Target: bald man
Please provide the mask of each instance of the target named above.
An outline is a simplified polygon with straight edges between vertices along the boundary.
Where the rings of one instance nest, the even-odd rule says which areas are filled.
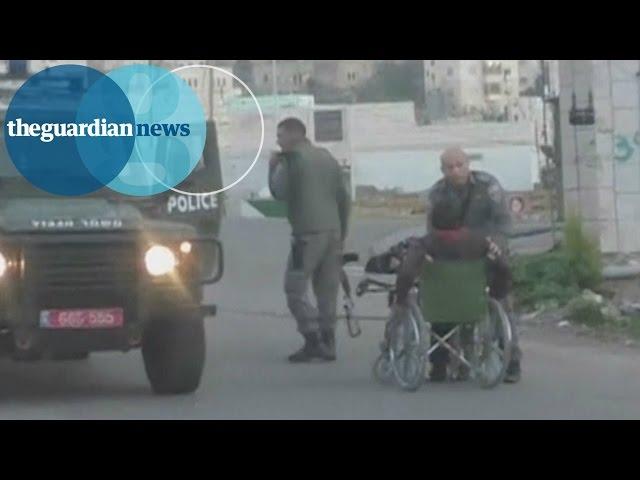
[[[485,172],[471,170],[468,154],[458,147],[446,149],[441,156],[441,168],[444,178],[439,181],[431,188],[429,198],[429,212],[432,205],[443,200],[450,202],[462,211],[464,226],[480,231],[493,238],[500,247],[507,251],[507,238],[510,227],[510,218],[504,192],[498,180],[493,176]],[[433,230],[429,213],[427,219],[427,225],[429,232]]]
[[[510,228],[510,217],[503,188],[495,177],[485,172],[471,170],[469,157],[461,147],[453,147],[445,150],[441,156],[441,170],[444,176],[430,190],[427,211],[427,229],[430,234],[434,231],[431,215],[432,206],[442,202],[451,205],[452,210],[459,212],[461,216],[460,221],[462,225],[489,238],[495,242],[506,255],[508,251],[508,236]],[[511,306],[511,300],[503,301],[511,320],[514,342],[513,359],[508,369],[505,381],[509,383],[519,382],[521,372],[520,368],[521,352],[519,345],[515,319]]]

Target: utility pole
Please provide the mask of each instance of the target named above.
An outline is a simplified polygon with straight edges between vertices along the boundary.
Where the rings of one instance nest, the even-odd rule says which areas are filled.
[[[549,99],[547,95],[548,91],[548,77],[546,71],[546,64],[545,60],[540,60],[542,84],[542,108],[543,120],[542,131],[543,143],[545,146],[545,163],[547,175],[551,177],[551,185],[547,188],[550,213],[550,220],[552,232],[552,242],[555,247],[557,239],[556,232],[556,202],[558,199],[557,171],[558,165],[556,158],[559,153],[556,148],[549,149],[548,133],[547,126],[547,103]],[[553,153],[554,159],[554,167],[550,168],[549,156],[548,153],[550,149]],[[555,136],[559,133],[555,131]]]
[[[544,144],[548,144],[547,128],[546,113],[547,91],[547,84],[546,65],[544,60],[540,60],[542,83],[543,116],[543,128],[542,132]]]

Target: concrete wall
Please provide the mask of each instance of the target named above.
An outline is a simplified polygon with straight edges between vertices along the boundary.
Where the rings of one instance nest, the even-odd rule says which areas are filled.
[[[566,209],[580,212],[589,230],[599,239],[603,252],[640,252],[640,109],[639,82],[640,60],[573,60],[559,62],[563,180]],[[578,109],[588,106],[589,91],[593,96],[596,120],[593,126],[570,126],[569,117],[574,92]]]

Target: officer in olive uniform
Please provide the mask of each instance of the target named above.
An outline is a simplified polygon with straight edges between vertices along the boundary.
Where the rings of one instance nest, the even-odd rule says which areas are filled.
[[[292,243],[285,276],[285,290],[288,306],[297,323],[298,329],[305,339],[305,344],[301,349],[288,357],[289,361],[296,363],[315,360],[332,361],[336,359],[335,340],[336,311],[341,268],[341,255],[347,231],[350,208],[350,195],[339,163],[327,150],[312,145],[306,137],[306,128],[300,120],[292,118],[279,122],[277,136],[282,152],[271,156],[269,171],[269,187],[274,198],[286,201],[289,221],[292,228]],[[310,303],[307,293],[311,283],[317,300],[317,308]]]
[[[430,234],[433,230],[431,215],[431,207],[442,202],[451,204],[452,208],[461,213],[463,225],[491,239],[501,249],[503,254],[508,255],[508,236],[510,229],[510,218],[503,189],[497,179],[488,173],[479,171],[471,171],[467,154],[460,148],[456,147],[445,150],[441,157],[441,167],[444,178],[438,181],[430,190],[427,212],[427,229]],[[515,322],[515,315],[511,306],[511,302],[508,298],[503,303],[510,317],[513,333],[514,344],[513,357],[507,371],[505,381],[511,383],[519,381],[521,372],[520,368],[521,354]]]

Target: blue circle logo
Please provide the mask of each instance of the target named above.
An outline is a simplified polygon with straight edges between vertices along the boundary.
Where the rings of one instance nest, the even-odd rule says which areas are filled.
[[[17,170],[35,186],[50,193],[71,196],[84,195],[106,187],[123,194],[137,196],[153,195],[174,188],[194,170],[203,152],[206,135],[205,114],[197,95],[184,80],[166,69],[147,65],[134,65],[120,68],[104,74],[94,69],[77,65],[64,65],[49,68],[29,78],[15,94],[6,113],[4,128],[7,150]]]

